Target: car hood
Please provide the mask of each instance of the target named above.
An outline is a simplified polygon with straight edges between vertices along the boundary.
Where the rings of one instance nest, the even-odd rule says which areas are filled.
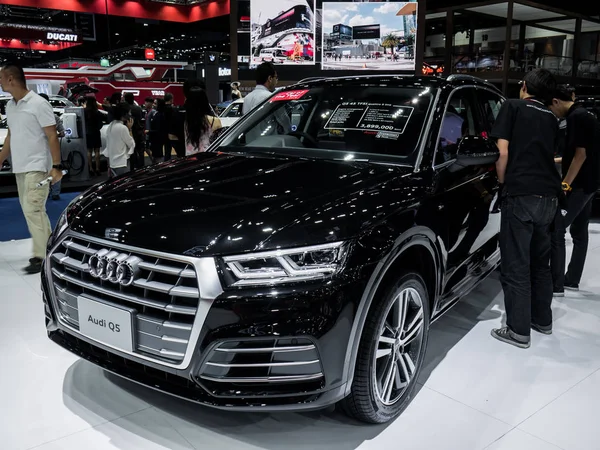
[[[165,252],[198,256],[203,255],[234,254],[288,247],[304,246],[349,239],[407,203],[414,203],[415,191],[411,168],[358,163],[261,156],[204,153],[193,157],[153,166],[93,188],[69,208],[69,227],[74,231],[102,238],[112,234],[116,240],[128,245]]]

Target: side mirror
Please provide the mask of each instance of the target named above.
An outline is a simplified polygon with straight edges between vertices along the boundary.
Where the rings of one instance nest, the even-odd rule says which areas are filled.
[[[474,136],[469,136],[462,139],[458,145],[456,160],[454,165],[457,169],[466,167],[477,166],[486,166],[494,164],[499,159],[499,151],[495,143],[482,137]]]

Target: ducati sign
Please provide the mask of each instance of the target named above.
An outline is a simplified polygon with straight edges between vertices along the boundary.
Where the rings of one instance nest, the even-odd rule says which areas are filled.
[[[77,34],[60,33],[54,32],[47,32],[47,39],[51,41],[72,42],[76,42],[80,39],[79,38]]]

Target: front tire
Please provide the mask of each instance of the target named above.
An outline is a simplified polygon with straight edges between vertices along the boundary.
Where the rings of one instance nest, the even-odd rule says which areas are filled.
[[[382,298],[374,304],[366,320],[360,343],[353,382],[350,395],[342,401],[347,413],[358,420],[369,423],[385,423],[399,416],[406,408],[412,399],[424,358],[427,344],[430,314],[427,290],[420,275],[411,272],[403,274],[398,281],[387,290]]]

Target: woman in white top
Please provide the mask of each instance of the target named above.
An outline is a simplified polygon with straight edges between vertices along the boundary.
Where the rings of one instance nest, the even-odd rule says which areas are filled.
[[[130,106],[123,102],[113,107],[113,116],[114,120],[108,125],[106,136],[106,148],[103,153],[109,160],[109,178],[125,174],[129,171],[128,160],[133,153],[135,148],[135,142],[131,131],[134,121],[130,114]]]
[[[213,132],[222,127],[220,119],[214,116],[206,93],[204,89],[197,87],[190,89],[185,104],[185,133],[186,155],[192,155],[201,152],[205,152],[210,144],[210,137]]]

